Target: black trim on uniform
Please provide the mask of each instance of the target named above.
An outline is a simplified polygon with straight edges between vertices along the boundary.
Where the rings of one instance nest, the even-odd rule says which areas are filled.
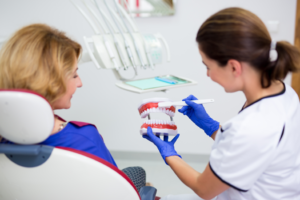
[[[279,144],[280,143],[285,131],[285,124],[284,126],[280,137],[277,147]]]
[[[243,111],[245,109],[258,102],[261,100],[268,98],[274,97],[284,94],[286,90],[285,84],[281,81],[284,87],[284,89],[280,92],[276,94],[271,95],[263,97],[257,100],[245,107],[244,108],[244,105],[242,109],[239,113]]]
[[[236,187],[225,181],[219,176],[217,174],[212,168],[210,163],[209,162],[209,166],[214,175],[224,183],[233,188],[241,192],[246,192],[249,190],[244,190]]]
[[[241,109],[238,113],[239,113],[243,110],[246,103],[244,103]]]
[[[224,131],[222,127],[221,128],[220,130],[222,134]]]

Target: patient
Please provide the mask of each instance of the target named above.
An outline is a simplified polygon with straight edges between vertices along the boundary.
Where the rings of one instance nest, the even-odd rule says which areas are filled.
[[[82,87],[82,83],[80,78],[77,73],[77,62],[82,50],[81,45],[67,37],[64,33],[43,24],[34,24],[25,27],[16,32],[2,48],[0,52],[0,89],[27,89],[38,93],[47,99],[53,110],[62,109],[69,109],[71,105],[71,99],[77,88]],[[86,123],[73,121],[67,122],[58,116],[55,116],[55,123],[51,135],[42,144],[53,146],[67,147],[87,152],[103,159],[116,166],[117,166],[97,129],[94,125]],[[0,137],[0,143],[11,143],[6,140]],[[140,187],[135,184],[138,190]]]

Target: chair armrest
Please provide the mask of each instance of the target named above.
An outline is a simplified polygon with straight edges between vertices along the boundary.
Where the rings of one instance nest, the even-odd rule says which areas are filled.
[[[7,144],[0,144],[0,153],[16,155],[28,155],[35,156],[39,154],[41,150],[42,145],[25,145]]]
[[[154,200],[156,195],[157,190],[156,189],[156,188],[149,186],[145,186],[141,188],[139,192],[141,197],[141,200]]]

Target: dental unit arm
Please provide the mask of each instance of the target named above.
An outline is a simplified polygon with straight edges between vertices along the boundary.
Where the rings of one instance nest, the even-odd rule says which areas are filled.
[[[115,84],[121,88],[132,92],[141,93],[155,91],[164,91],[168,89],[198,84],[197,82],[183,77],[178,77],[185,80],[184,84],[167,85],[145,89],[138,88],[128,84],[128,81],[133,81],[138,75],[138,70],[147,70],[148,68],[154,70],[156,66],[163,63],[164,59],[169,63],[171,59],[170,52],[167,42],[162,35],[158,33],[154,34],[140,34],[131,17],[119,3],[118,0],[113,0],[114,2],[110,4],[108,3],[112,1],[102,0],[81,0],[84,6],[80,6],[75,0],[70,0],[84,17],[92,28],[95,34],[90,37],[83,37],[87,52],[84,51],[80,63],[91,61],[94,63],[97,69],[111,69],[118,80],[120,80]],[[166,58],[163,59],[163,46],[166,52]],[[124,70],[127,72],[120,72]]]

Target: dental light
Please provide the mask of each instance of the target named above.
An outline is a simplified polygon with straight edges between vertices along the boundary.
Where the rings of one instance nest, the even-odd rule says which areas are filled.
[[[81,62],[93,61],[97,69],[112,69],[119,82],[115,83],[120,88],[134,92],[141,93],[153,91],[163,91],[172,88],[198,84],[195,81],[181,77],[169,75],[162,78],[176,80],[176,84],[172,84],[162,83],[154,77],[143,79],[134,80],[138,75],[138,70],[142,69],[145,70],[149,68],[154,70],[156,66],[163,63],[163,53],[162,46],[164,46],[166,50],[167,56],[166,61],[170,62],[170,51],[166,40],[159,34],[141,34],[133,22],[132,18],[130,16],[118,2],[118,0],[108,1],[113,3],[109,4],[107,0],[81,0],[86,9],[86,11],[77,3],[72,0],[71,1],[88,22],[96,35],[89,37],[83,37],[87,52],[84,52],[81,61]],[[126,70],[126,77],[119,72]],[[135,74],[131,74],[133,70]],[[96,22],[91,19],[96,19]]]

